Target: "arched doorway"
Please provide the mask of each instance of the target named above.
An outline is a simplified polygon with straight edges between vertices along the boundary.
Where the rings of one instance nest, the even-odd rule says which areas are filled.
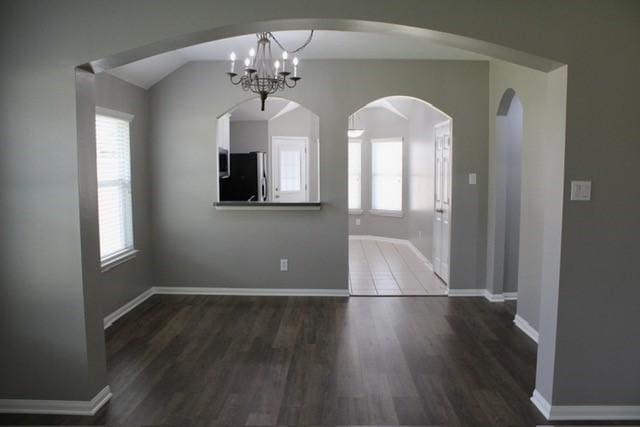
[[[523,129],[523,106],[515,91],[509,87],[503,94],[498,105],[495,119],[496,161],[495,165],[496,211],[494,253],[493,265],[489,266],[489,278],[495,294],[503,293],[508,298],[517,294],[518,286],[521,190]]]
[[[446,295],[449,276],[451,229],[451,163],[452,157],[451,118],[424,100],[407,96],[387,96],[370,102],[349,116],[348,180],[350,289],[352,295]]]

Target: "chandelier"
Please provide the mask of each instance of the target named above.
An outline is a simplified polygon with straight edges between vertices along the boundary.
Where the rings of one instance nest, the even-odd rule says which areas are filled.
[[[295,87],[301,79],[298,68],[299,60],[297,56],[293,57],[290,67],[288,63],[290,55],[302,51],[311,41],[314,31],[311,30],[308,38],[299,48],[292,50],[285,49],[271,32],[265,32],[257,33],[257,47],[249,49],[249,55],[244,61],[244,68],[240,76],[235,71],[236,55],[233,51],[230,55],[231,65],[228,74],[232,85],[240,85],[244,91],[250,91],[259,95],[261,100],[261,110],[264,111],[267,97],[279,91]],[[282,64],[279,59],[274,60],[271,49],[271,39],[275,42],[282,51]],[[292,66],[293,72],[287,70]]]

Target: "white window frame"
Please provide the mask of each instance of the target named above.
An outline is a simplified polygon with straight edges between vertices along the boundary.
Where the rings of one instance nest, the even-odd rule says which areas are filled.
[[[102,273],[108,271],[116,266],[134,258],[139,251],[135,247],[135,237],[133,219],[133,207],[132,184],[133,178],[131,162],[132,157],[131,152],[131,123],[135,117],[131,114],[96,106],[96,121],[98,115],[109,117],[125,121],[129,123],[129,142],[128,140],[130,177],[129,183],[129,194],[131,198],[131,211],[129,216],[126,220],[130,222],[128,227],[131,231],[131,244],[119,251],[108,255],[104,257],[100,254],[100,265]],[[100,192],[100,184],[97,180],[97,191]],[[96,148],[96,165],[98,160],[97,146]],[[96,135],[96,145],[97,143],[97,133]]]
[[[404,164],[404,154],[405,146],[403,137],[393,137],[391,138],[380,138],[370,139],[370,171],[369,175],[370,183],[370,207],[369,214],[379,216],[397,217],[399,218],[404,216],[404,198],[402,193],[404,192],[404,175],[405,171]],[[375,184],[374,175],[375,174],[373,147],[375,143],[384,143],[387,142],[401,142],[401,196],[401,206],[400,210],[392,210],[374,209],[374,197],[375,193],[374,182]]]
[[[364,188],[363,181],[363,140],[360,138],[351,138],[348,140],[348,144],[358,144],[360,147],[360,207],[353,209],[349,208],[349,214],[354,215],[359,215],[363,213],[363,196],[362,198]],[[348,207],[349,205],[349,199],[348,201]],[[349,162],[350,157],[347,161]],[[348,173],[349,176],[349,170]]]

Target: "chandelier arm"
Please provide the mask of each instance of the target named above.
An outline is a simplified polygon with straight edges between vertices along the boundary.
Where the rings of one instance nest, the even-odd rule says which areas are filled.
[[[287,88],[293,88],[297,85],[297,81],[299,80],[289,80],[285,79],[284,82]]]
[[[312,40],[314,34],[314,30],[310,30],[310,33],[306,41],[299,47],[297,49],[291,50],[286,49],[275,36],[271,31],[267,33],[270,38],[279,46],[281,50],[285,51],[290,54],[298,53],[308,46]]]

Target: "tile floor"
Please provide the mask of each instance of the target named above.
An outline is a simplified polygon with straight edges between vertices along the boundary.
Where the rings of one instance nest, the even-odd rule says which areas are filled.
[[[419,257],[407,245],[375,240],[356,239],[350,238],[349,243],[349,283],[351,295],[380,295],[447,295],[447,287]]]

